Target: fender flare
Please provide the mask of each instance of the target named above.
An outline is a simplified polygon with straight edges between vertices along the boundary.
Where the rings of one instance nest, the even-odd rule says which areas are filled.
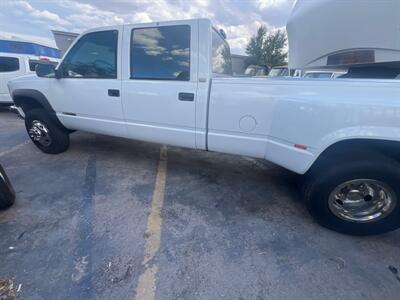
[[[31,89],[17,89],[12,92],[11,96],[14,102],[17,107],[22,107],[23,109],[23,104],[26,100],[24,99],[30,98],[28,99],[33,99],[39,103],[49,115],[52,120],[53,121],[60,127],[66,130],[68,130],[60,121],[57,116],[55,111],[48,100],[44,94],[37,90]]]
[[[40,92],[36,90],[30,89],[18,89],[13,91],[11,96],[16,106],[23,107],[24,98],[28,98],[35,99],[47,112],[51,114],[55,114],[54,110],[45,96]]]

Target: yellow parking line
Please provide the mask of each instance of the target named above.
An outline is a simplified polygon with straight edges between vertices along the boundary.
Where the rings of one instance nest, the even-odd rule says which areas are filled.
[[[139,278],[136,290],[136,300],[152,300],[155,298],[157,265],[152,260],[158,251],[160,246],[161,232],[162,221],[161,212],[163,206],[165,189],[167,165],[167,146],[162,146],[160,150],[160,156],[156,180],[153,194],[151,210],[148,218],[146,231],[145,234],[145,250],[142,265],[144,265],[144,270]]]

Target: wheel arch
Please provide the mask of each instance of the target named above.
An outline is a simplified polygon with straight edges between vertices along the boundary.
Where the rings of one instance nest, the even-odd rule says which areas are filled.
[[[42,108],[48,112],[48,113],[55,114],[54,110],[45,96],[40,92],[36,90],[30,89],[18,89],[12,92],[12,98],[15,104],[23,109],[25,113],[31,109],[36,108]]]
[[[66,129],[64,125],[60,121],[57,116],[55,111],[48,100],[44,94],[37,90],[31,89],[18,89],[13,91],[11,96],[14,102],[17,107],[21,107],[26,115],[30,110],[35,109],[43,109],[48,113],[50,117],[56,124],[62,128]]]
[[[342,161],[345,159],[350,159],[354,156],[368,158],[373,158],[374,155],[385,156],[397,161],[400,162],[400,141],[383,139],[363,138],[353,138],[349,139],[341,140],[330,145],[321,152],[311,164],[306,173],[310,172],[310,170],[315,169],[321,161],[331,160],[332,162],[337,161]]]

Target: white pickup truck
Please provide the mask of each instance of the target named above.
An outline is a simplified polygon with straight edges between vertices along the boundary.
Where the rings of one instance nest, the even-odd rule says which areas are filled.
[[[222,34],[214,28],[208,19],[190,20],[97,28],[84,33],[73,44],[57,68],[40,65],[36,70],[37,75],[28,75],[11,81],[8,86],[14,102],[25,111],[26,128],[32,141],[45,153],[59,153],[68,149],[69,135],[73,130],[79,130],[177,146],[236,154],[269,160],[304,176],[304,198],[310,212],[321,225],[345,233],[361,235],[384,233],[400,227],[400,170],[398,161],[400,150],[400,82],[395,80],[373,80],[285,78],[280,79],[232,77],[230,49]]]

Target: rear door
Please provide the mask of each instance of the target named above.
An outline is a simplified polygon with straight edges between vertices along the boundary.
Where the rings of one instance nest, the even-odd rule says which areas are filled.
[[[12,79],[19,76],[23,75],[25,72],[25,66],[24,62],[22,58],[18,56],[9,54],[0,55],[0,103],[4,103],[13,102],[9,94],[7,86],[7,82]]]
[[[122,103],[129,137],[136,139],[187,147],[195,147],[195,109],[197,86],[197,73],[198,63],[197,59],[198,43],[198,24],[195,20],[185,22],[169,22],[162,25],[154,24],[124,26],[124,33],[123,58],[126,63],[123,64],[122,95]]]

